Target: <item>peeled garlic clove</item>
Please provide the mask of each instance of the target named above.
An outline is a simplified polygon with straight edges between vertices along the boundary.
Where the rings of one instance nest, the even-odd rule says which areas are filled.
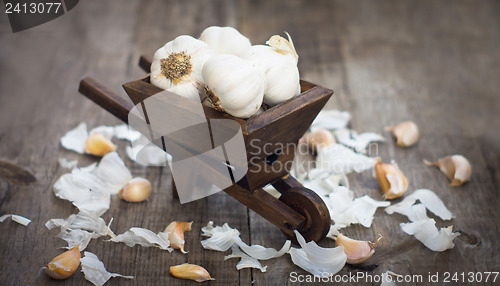
[[[384,163],[379,159],[377,163],[374,166],[374,174],[380,188],[384,195],[384,199],[392,199],[397,198],[403,195],[406,191],[408,187],[408,183],[406,178],[404,174],[394,162],[390,164]]]
[[[73,275],[76,270],[80,264],[80,260],[81,256],[79,248],[79,243],[71,249],[57,256],[53,259],[43,268],[46,274],[52,278],[60,280],[65,279]]]
[[[174,221],[168,225],[164,232],[169,234],[168,238],[170,242],[170,247],[174,248],[175,249],[179,249],[183,253],[187,253],[184,249],[184,244],[185,242],[184,237],[184,233],[185,231],[189,231],[191,230],[191,226],[193,222]]]
[[[406,147],[412,146],[418,141],[419,137],[419,131],[418,127],[414,122],[410,121],[404,121],[396,125],[386,129],[392,131],[393,135],[396,139],[397,146]]]
[[[151,183],[146,179],[140,177],[136,177],[129,181],[119,192],[120,198],[128,202],[141,202],[145,200],[150,196],[151,192]]]
[[[151,67],[151,73],[150,80],[153,85],[172,92],[189,99],[200,102],[198,87],[203,84],[201,72],[205,63],[214,53],[207,43],[186,35],[182,35],[169,42],[155,52]]]
[[[319,152],[320,149],[326,146],[337,143],[332,133],[325,129],[319,129],[312,132],[306,133],[299,141],[300,144],[306,144],[311,151],[315,152]]]
[[[206,43],[218,54],[228,54],[239,55],[246,50],[251,47],[251,43],[249,39],[241,34],[239,31],[231,27],[226,27],[212,26],[205,29],[201,34],[198,39]]]
[[[347,237],[342,234],[339,234],[336,239],[336,246],[344,246],[344,252],[347,257],[347,263],[352,264],[359,264],[364,262],[370,258],[375,252],[375,248],[377,244],[382,237],[380,236],[375,243],[369,241],[365,241],[355,240]]]
[[[116,150],[117,146],[107,139],[102,135],[98,133],[93,133],[88,137],[85,144],[85,151],[93,155],[99,156],[103,156],[107,154]]]
[[[185,263],[187,264],[183,264],[175,266],[171,266],[170,269],[170,273],[174,276],[178,278],[184,279],[188,279],[193,280],[197,282],[204,282],[210,280],[216,280],[212,278],[211,277],[207,270],[200,266],[193,264],[189,264]]]
[[[216,55],[209,59],[205,64],[202,71],[203,78],[207,87],[208,97],[214,109],[225,112],[233,116],[243,118],[248,118],[258,112],[262,104],[265,87],[265,74],[250,62],[234,55]]]
[[[471,174],[471,166],[469,162],[465,157],[461,155],[455,154],[456,155],[447,156],[442,158],[435,162],[430,162],[424,159],[424,163],[430,166],[435,166],[439,167],[442,172],[450,179],[450,186],[459,186],[469,181]]]

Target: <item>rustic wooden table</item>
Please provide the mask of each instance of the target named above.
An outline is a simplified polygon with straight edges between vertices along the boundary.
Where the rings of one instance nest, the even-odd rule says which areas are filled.
[[[39,268],[60,252],[64,242],[55,237],[57,231],[48,231],[43,224],[50,218],[64,218],[77,211],[70,203],[56,198],[52,192],[53,183],[65,172],[57,164],[58,157],[78,159],[81,167],[96,160],[64,150],[58,144],[59,137],[82,121],[91,126],[119,123],[116,119],[77,92],[79,79],[91,75],[125,97],[120,84],[144,74],[136,65],[140,54],[151,54],[164,43],[181,34],[197,36],[206,27],[212,25],[228,25],[236,27],[254,43],[264,43],[270,35],[291,32],[300,57],[299,66],[302,78],[333,89],[336,93],[327,107],[351,111],[353,118],[350,126],[359,131],[383,132],[384,127],[406,119],[414,120],[420,126],[422,135],[419,144],[409,149],[396,148],[392,140],[379,145],[378,153],[385,161],[396,160],[410,181],[409,193],[420,187],[435,190],[456,217],[451,224],[463,234],[455,240],[456,247],[443,253],[432,252],[400,229],[399,223],[407,220],[402,215],[387,216],[381,209],[377,213],[371,229],[353,225],[344,231],[351,237],[373,239],[379,233],[384,236],[376,253],[365,268],[346,267],[338,274],[347,275],[361,271],[370,274],[379,274],[389,270],[402,274],[418,274],[479,271],[500,271],[500,202],[499,198],[500,162],[500,17],[500,4],[493,1],[385,1],[371,2],[333,1],[114,1],[85,0],[65,16],[33,29],[12,34],[6,17],[0,17],[0,159],[28,169],[38,181],[26,187],[0,178],[0,214],[13,213],[31,218],[33,222],[26,228],[11,222],[0,223],[0,285],[52,285],[54,281],[39,273]],[[200,246],[200,227],[212,219],[217,225],[226,222],[239,230],[245,242],[279,248],[286,238],[278,229],[224,193],[181,206],[171,195],[171,174],[165,168],[144,168],[126,160],[134,175],[147,177],[154,185],[154,193],[147,203],[127,204],[114,197],[109,211],[103,216],[106,221],[113,217],[113,230],[120,234],[135,225],[160,232],[171,220],[194,220],[193,230],[187,234],[187,256],[177,252],[170,253],[154,248],[130,247],[95,239],[87,248],[99,256],[110,271],[135,276],[136,280],[111,279],[107,285],[193,285],[194,282],[173,278],[168,272],[169,266],[186,262],[204,265],[216,279],[212,285],[288,285],[290,272],[306,273],[292,264],[288,256],[264,262],[269,271],[235,270],[236,260],[223,261],[224,253],[205,250]],[[422,158],[433,159],[458,152],[470,159],[473,169],[471,182],[463,187],[451,188],[442,174],[422,164]],[[356,195],[368,194],[376,199],[382,199],[377,185],[370,172],[349,176]],[[90,285],[79,272],[60,285]],[[333,241],[326,239],[320,245],[333,247]],[[123,141],[118,152],[125,158]]]

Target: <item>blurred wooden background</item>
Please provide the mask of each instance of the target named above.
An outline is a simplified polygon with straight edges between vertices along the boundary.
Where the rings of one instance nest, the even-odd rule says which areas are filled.
[[[152,54],[158,48],[182,33],[197,37],[204,28],[211,25],[235,26],[255,44],[262,44],[272,35],[286,31],[292,34],[299,56],[301,78],[333,89],[336,93],[327,107],[350,111],[353,117],[351,127],[359,131],[383,132],[384,127],[410,118],[421,127],[421,142],[409,149],[398,149],[391,140],[379,145],[378,155],[386,161],[396,160],[410,181],[409,193],[419,188],[430,188],[438,194],[456,217],[452,222],[454,229],[464,232],[455,241],[456,247],[443,253],[432,252],[400,229],[399,223],[407,220],[402,216],[389,216],[379,209],[370,230],[356,225],[345,230],[346,235],[359,239],[374,239],[379,232],[384,236],[373,258],[362,268],[347,266],[338,274],[347,275],[362,271],[371,274],[380,274],[388,270],[401,274],[424,274],[439,272],[500,271],[499,197],[500,163],[500,3],[496,1],[270,1],[180,1],[85,0],[66,15],[34,29],[12,34],[6,16],[0,16],[0,159],[26,168],[36,176],[38,183],[28,186],[15,185],[0,177],[0,214],[13,213],[25,216],[34,221],[26,228],[8,221],[0,224],[0,285],[53,285],[54,281],[39,273],[40,268],[59,253],[65,242],[55,237],[57,231],[49,232],[44,225],[49,218],[64,218],[77,211],[70,203],[56,198],[52,192],[53,183],[65,172],[57,164],[57,158],[79,159],[79,166],[85,166],[95,160],[62,149],[57,142],[63,134],[84,120],[91,127],[104,124],[118,124],[117,120],[77,92],[78,81],[85,76],[93,76],[126,98],[120,84],[143,75],[136,62],[141,54]],[[127,204],[114,197],[109,211],[103,216],[106,221],[113,217],[112,229],[119,234],[134,226],[160,231],[172,220],[194,220],[193,230],[186,237],[188,254],[110,243],[99,239],[91,242],[87,250],[97,254],[109,271],[136,276],[135,280],[112,279],[107,285],[191,285],[195,282],[176,279],[168,274],[169,266],[186,262],[203,265],[217,280],[209,283],[215,285],[274,285],[293,284],[288,281],[289,272],[307,273],[292,264],[288,256],[264,262],[269,271],[235,269],[236,259],[223,261],[224,254],[201,249],[200,227],[212,219],[217,225],[226,222],[240,231],[245,242],[279,248],[286,238],[278,229],[224,193],[183,205],[173,199],[170,192],[171,174],[163,168],[143,168],[126,159],[126,163],[136,176],[145,176],[154,183],[154,193],[146,204]],[[470,159],[473,168],[472,181],[463,187],[450,188],[442,173],[422,165],[422,158],[433,159],[457,153]],[[358,196],[366,194],[381,200],[377,184],[369,172],[350,176],[352,187]],[[90,285],[79,272],[59,285]],[[335,243],[327,239],[320,244],[331,247]],[[118,152],[126,158],[122,141]]]

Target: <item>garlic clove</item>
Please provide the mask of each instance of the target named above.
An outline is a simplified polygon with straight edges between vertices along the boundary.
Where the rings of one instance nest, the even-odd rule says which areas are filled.
[[[188,263],[184,264],[173,266],[170,267],[170,273],[174,276],[178,278],[184,279],[188,279],[193,280],[197,282],[204,282],[210,280],[216,280],[210,277],[210,275],[206,269],[198,265],[192,264],[186,264]]]
[[[471,174],[471,166],[469,162],[465,157],[461,155],[456,154],[454,155],[444,157],[435,162],[430,162],[424,159],[424,163],[429,166],[436,166],[447,176],[450,181],[450,186],[459,186],[469,181]]]
[[[408,187],[408,183],[405,175],[393,161],[391,164],[383,163],[379,158],[378,162],[374,166],[374,174],[380,188],[384,195],[384,199],[392,199],[397,198],[403,195],[406,191]]]
[[[303,137],[299,140],[299,144],[306,144],[311,151],[315,152],[319,152],[323,147],[337,143],[332,133],[325,129],[319,129],[312,132],[309,132],[303,135]]]
[[[336,246],[344,246],[344,252],[347,257],[347,264],[359,264],[364,262],[370,258],[375,252],[375,248],[382,236],[380,236],[375,243],[369,241],[365,241],[355,240],[345,236],[340,233],[336,239]]]
[[[169,234],[168,238],[170,242],[170,247],[175,248],[173,249],[178,249],[183,253],[187,253],[184,249],[185,240],[184,239],[184,232],[186,231],[190,231],[193,222],[173,221],[175,222],[170,223],[164,231],[164,232]]]
[[[65,279],[73,275],[76,270],[80,264],[80,260],[81,256],[79,248],[79,243],[71,249],[57,256],[53,259],[43,268],[46,274],[52,278],[60,280]]]
[[[231,54],[239,56],[246,50],[251,47],[251,43],[249,39],[241,34],[240,32],[232,27],[228,27],[210,26],[205,29],[201,34],[198,39],[206,43],[218,54]]]
[[[252,62],[233,55],[225,54],[227,55],[217,55],[210,58],[203,67],[202,72],[203,79],[206,85],[206,91],[213,108],[219,111],[225,112],[233,116],[241,118],[248,118],[257,113],[262,104],[266,85],[266,80],[264,72],[258,68]]]
[[[402,147],[408,147],[414,145],[418,141],[419,137],[419,131],[418,127],[414,122],[410,121],[404,121],[392,127],[385,128],[390,131],[392,131],[393,135],[396,139],[396,145]]]
[[[107,154],[116,150],[117,146],[107,139],[102,135],[98,133],[93,133],[88,137],[85,144],[85,151],[93,155],[99,156],[103,156]]]
[[[145,200],[150,196],[151,192],[151,183],[146,179],[140,177],[136,177],[129,181],[119,192],[120,198],[128,202],[141,202]]]

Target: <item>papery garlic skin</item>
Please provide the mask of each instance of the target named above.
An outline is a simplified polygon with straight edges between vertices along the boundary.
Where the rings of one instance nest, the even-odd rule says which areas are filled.
[[[469,181],[470,179],[472,170],[469,161],[464,156],[457,154],[453,155],[444,157],[435,162],[430,162],[424,159],[424,163],[431,166],[436,166],[440,168],[441,172],[447,176],[450,181],[450,186],[459,186]]]
[[[347,264],[359,264],[364,262],[370,258],[375,252],[375,248],[377,244],[381,237],[379,237],[375,243],[368,241],[355,240],[345,236],[340,233],[336,239],[336,246],[344,246],[344,252],[347,257]]]
[[[170,246],[174,249],[178,249],[183,253],[187,253],[184,249],[185,240],[184,239],[184,232],[187,231],[191,231],[192,222],[175,221],[171,223],[170,223],[164,231],[164,233],[168,233],[168,238],[170,242]]]
[[[265,77],[262,71],[249,61],[243,59],[233,55],[216,55],[208,60],[203,68],[202,73],[204,81],[207,87],[208,97],[213,107],[218,110],[226,112],[233,116],[243,118],[248,118],[258,112],[262,104],[265,87]]]
[[[79,243],[71,249],[57,256],[48,263],[43,269],[48,276],[55,279],[62,280],[72,276],[77,269],[80,263],[81,254],[79,248]]]
[[[175,266],[171,266],[170,269],[170,273],[174,276],[178,278],[184,279],[188,279],[193,280],[197,282],[204,282],[210,280],[216,280],[210,277],[210,275],[206,269],[198,265],[193,264],[189,264],[185,263],[187,264],[183,264]]]
[[[203,83],[201,72],[204,64],[214,53],[212,49],[204,42],[196,39],[190,36],[182,35],[164,45],[164,46],[157,50],[154,56],[151,67],[151,75],[150,80],[152,84],[161,88],[177,94],[181,96],[198,102],[200,101],[198,89]]]
[[[299,140],[299,144],[306,144],[310,150],[314,152],[318,152],[320,150],[325,147],[336,143],[336,141],[332,133],[329,131],[325,129],[319,129],[312,132],[309,132],[303,135],[301,139]]]
[[[150,196],[151,192],[151,183],[146,179],[139,177],[137,177],[128,182],[119,192],[120,198],[128,202],[141,202],[145,200]]]
[[[243,52],[249,48],[250,48],[251,44],[250,40],[246,37],[242,35],[239,31],[231,27],[226,27],[212,26],[205,29],[201,34],[198,39],[206,43],[218,54],[231,54],[239,56]]]
[[[256,63],[262,70],[265,74],[266,78],[266,89],[264,93],[264,103],[271,106],[276,105],[300,94],[301,89],[300,84],[300,77],[297,65],[298,57],[294,47],[290,36],[288,34],[289,41],[275,34],[267,43],[270,46],[260,45],[254,45],[242,54],[241,57]]]
[[[408,187],[408,182],[404,174],[394,162],[390,164],[384,163],[379,159],[377,163],[374,166],[374,174],[380,188],[384,195],[384,199],[392,199],[397,198],[403,195],[406,191]]]
[[[418,127],[414,122],[410,121],[404,121],[396,125],[388,128],[388,129],[392,131],[393,135],[396,139],[396,145],[402,147],[409,147],[413,145],[418,141],[419,137],[419,131]]]

